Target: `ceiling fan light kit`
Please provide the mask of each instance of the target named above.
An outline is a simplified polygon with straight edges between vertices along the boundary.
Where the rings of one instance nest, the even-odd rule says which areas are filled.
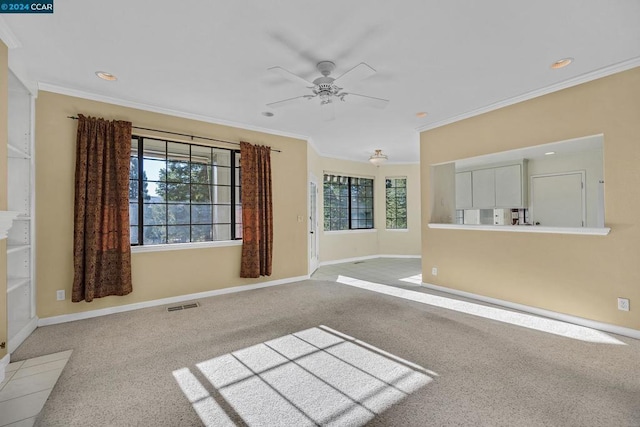
[[[378,166],[388,160],[388,156],[384,154],[383,154],[381,149],[376,149],[374,155],[370,156],[369,160],[373,165]]]
[[[302,100],[309,100],[318,97],[320,100],[320,106],[325,120],[332,120],[334,117],[333,103],[334,99],[338,99],[344,102],[350,99],[363,101],[370,106],[378,108],[384,108],[389,101],[384,99],[361,95],[344,91],[344,88],[358,81],[368,77],[376,73],[374,69],[367,64],[363,62],[350,69],[340,76],[336,78],[330,77],[336,66],[334,62],[330,61],[322,61],[316,64],[316,69],[320,72],[322,76],[315,79],[311,82],[281,67],[277,66],[267,69],[276,72],[283,77],[296,83],[302,84],[313,93],[283,100],[267,104],[269,108],[277,108],[296,103]]]

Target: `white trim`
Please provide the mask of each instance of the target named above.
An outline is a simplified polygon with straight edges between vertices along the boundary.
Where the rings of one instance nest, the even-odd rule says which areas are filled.
[[[9,61],[9,69],[13,74],[20,82],[26,89],[32,97],[37,98],[38,93],[38,89],[37,82],[30,78],[29,74],[21,62],[17,62],[13,59],[11,59],[15,57],[10,56]]]
[[[368,233],[373,233],[378,231],[378,229],[373,228],[371,229],[360,229],[338,230],[333,230],[324,231],[322,232],[326,235],[349,234]]]
[[[0,383],[4,380],[6,368],[10,362],[10,353],[7,353],[4,357],[0,358]]]
[[[126,100],[65,87],[43,82],[38,82],[38,86],[39,90],[101,102],[146,111],[203,122],[227,126],[254,131],[297,139],[307,142],[309,137],[305,135],[297,134],[228,120],[215,118],[151,105],[133,101]]]
[[[409,255],[387,254],[375,254],[377,255],[372,255],[357,257],[340,259],[336,260],[324,261],[319,264],[320,267],[330,265],[355,262],[368,260],[380,258],[406,258],[419,259],[423,256],[419,255]]]
[[[313,274],[318,267],[320,255],[319,254],[319,242],[320,238],[319,225],[319,202],[320,196],[318,183],[318,179],[312,171],[309,171],[308,175],[307,194],[307,206],[308,210],[307,217],[308,218],[307,225],[307,242],[308,274]],[[312,211],[311,202],[312,196],[311,187],[312,183],[315,187],[315,212]],[[315,258],[311,257],[311,252],[315,253]],[[311,221],[315,217],[315,224]],[[310,236],[314,235],[315,239]],[[315,245],[311,244],[315,241]]]
[[[513,97],[467,112],[416,128],[417,132],[422,132],[430,130],[499,109],[558,91],[617,73],[622,72],[640,66],[640,57],[636,57],[631,59],[580,75],[546,87],[538,89]]]
[[[215,296],[246,291],[268,287],[291,283],[310,279],[309,275],[300,276],[276,280],[248,285],[236,286],[208,291],[183,295],[136,303],[77,313],[61,315],[38,319],[38,326],[45,326],[103,316],[111,314],[125,312],[145,308],[153,307]]]
[[[473,225],[429,223],[428,227],[432,229],[448,229],[463,230],[486,231],[514,232],[535,233],[558,234],[589,235],[603,236],[608,235],[611,230],[609,227],[601,228],[579,227],[574,228],[568,227],[554,227],[518,225],[514,226],[504,225]]]
[[[18,333],[8,340],[7,347],[8,354],[14,351],[23,343],[25,339],[29,337],[37,327],[39,322],[37,317],[32,317],[28,324],[23,327]]]
[[[36,268],[36,256],[37,252],[36,235],[37,237],[36,228],[36,174],[35,163],[36,159],[35,150],[36,109],[36,94],[32,93],[30,103],[30,190],[30,211],[29,215],[31,220],[29,224],[30,230],[30,237],[31,251],[30,270],[31,312],[31,317],[36,319],[37,313],[37,297]]]
[[[380,256],[376,254],[377,255],[372,255],[357,257],[340,259],[336,260],[324,261],[319,264],[320,267],[330,265],[346,263],[369,260],[381,257]]]
[[[392,232],[409,232],[409,229],[405,228],[406,229],[390,229],[386,228],[381,231]]]
[[[309,137],[307,140],[307,142],[311,148],[315,153],[317,155],[320,157],[324,157],[317,146],[316,145],[313,139],[314,138]]]
[[[382,254],[377,256],[380,258],[397,258],[416,259],[420,259],[423,257],[420,255],[410,255],[386,254]]]
[[[445,287],[422,282],[421,286],[434,290],[468,298],[517,310],[561,321],[591,328],[637,339],[640,339],[640,330],[633,329],[565,314],[530,306],[489,297]]]
[[[131,246],[131,253],[135,253],[158,252],[180,250],[194,249],[213,248],[217,247],[242,246],[242,240],[234,240],[230,241],[223,241],[201,242],[180,243],[152,245]]]
[[[0,38],[5,44],[9,49],[21,48],[22,44],[21,43],[13,31],[9,27],[5,20],[0,16]]]

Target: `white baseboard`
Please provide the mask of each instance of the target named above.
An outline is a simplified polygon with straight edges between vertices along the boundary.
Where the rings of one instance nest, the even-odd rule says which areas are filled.
[[[8,340],[7,349],[9,354],[13,352],[17,349],[19,345],[23,343],[26,338],[37,328],[38,324],[38,317],[36,316],[30,320],[28,324],[24,327],[12,338]]]
[[[8,352],[5,356],[0,359],[0,383],[4,380],[6,368],[10,362],[10,355]]]
[[[380,258],[414,258],[418,259],[421,258],[421,255],[405,255],[383,254],[377,254],[373,255],[349,258],[319,262],[319,267],[338,264],[353,262],[362,261]]]
[[[636,339],[640,339],[640,330],[633,329],[570,315],[507,301],[458,290],[422,282],[422,286],[434,290],[493,304],[553,319],[586,327],[625,336]]]
[[[281,279],[255,284],[238,286],[178,296],[130,304],[83,312],[42,318],[38,320],[37,326],[45,326],[102,316],[117,313],[181,302],[221,295],[263,288],[301,281],[309,279],[310,275],[305,275],[296,277]]]
[[[372,255],[357,257],[334,260],[320,262],[319,265],[321,267],[323,266],[339,264],[352,262],[363,261],[377,258],[380,256],[376,254],[377,255]]]
[[[382,255],[378,255],[378,257],[383,258],[398,258],[415,259],[419,259],[423,257],[420,255],[405,255],[385,254],[380,254]]]

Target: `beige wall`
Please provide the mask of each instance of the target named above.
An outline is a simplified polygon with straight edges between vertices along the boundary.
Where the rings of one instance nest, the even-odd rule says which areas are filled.
[[[320,244],[320,262],[327,262],[345,259],[379,255],[420,255],[420,179],[420,170],[419,165],[385,165],[377,167],[367,162],[358,162],[318,156],[310,158],[310,169],[318,177],[320,193],[319,202],[319,213],[321,221],[320,229],[323,230],[323,215],[322,178],[325,173],[374,178],[374,224],[375,230],[359,231],[347,231],[331,232],[321,231]],[[407,177],[408,195],[408,231],[387,231],[385,225],[385,188],[384,181],[385,177],[402,177]]]
[[[4,43],[0,40],[0,128],[2,131],[0,133],[0,210],[7,210],[7,159],[8,115],[8,49]],[[0,240],[0,342],[8,343],[7,304],[7,284],[6,280],[7,276],[6,239]],[[5,346],[4,350],[0,348],[0,358],[4,357],[7,351]]]
[[[379,253],[385,255],[420,255],[421,245],[420,190],[420,164],[402,164],[398,165],[390,164],[379,166],[376,177],[375,208],[380,214],[376,216],[376,226],[378,234]],[[407,231],[386,230],[385,205],[385,197],[386,193],[385,182],[386,177],[407,177]]]
[[[36,164],[37,250],[36,255],[37,293],[37,315],[42,318],[223,288],[307,275],[307,237],[306,222],[297,222],[298,216],[307,217],[307,145],[305,141],[248,130],[190,120],[47,92],[40,92],[36,104]],[[90,303],[71,303],[69,298],[73,279],[72,251],[76,122],[66,117],[80,113],[110,119],[129,120],[135,126],[155,128],[182,133],[199,135],[233,141],[243,140],[248,142],[268,145],[283,152],[272,154],[274,229],[273,275],[262,279],[239,279],[241,246],[180,250],[132,254],[133,293],[123,297],[115,296],[97,299]],[[67,291],[67,301],[56,301],[56,292],[59,288]],[[145,133],[150,136],[180,140],[170,135]]]
[[[640,67],[421,133],[422,218],[426,224],[431,208],[429,165],[508,150],[603,133],[604,137],[604,165],[606,225],[612,228],[609,236],[591,236],[431,229],[423,228],[423,281],[438,285],[636,329],[640,329],[640,264],[638,260],[638,246],[640,242],[640,199],[637,195],[640,178]],[[617,311],[616,297],[630,298],[631,312]],[[439,276],[431,276],[430,271],[433,266],[439,267]]]

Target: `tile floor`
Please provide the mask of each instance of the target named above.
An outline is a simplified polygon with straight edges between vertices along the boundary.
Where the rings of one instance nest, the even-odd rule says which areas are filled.
[[[10,363],[5,370],[5,378],[0,384],[0,426],[23,427],[33,427],[37,415],[42,410],[43,406],[71,355],[73,350],[69,350],[26,360]]]

